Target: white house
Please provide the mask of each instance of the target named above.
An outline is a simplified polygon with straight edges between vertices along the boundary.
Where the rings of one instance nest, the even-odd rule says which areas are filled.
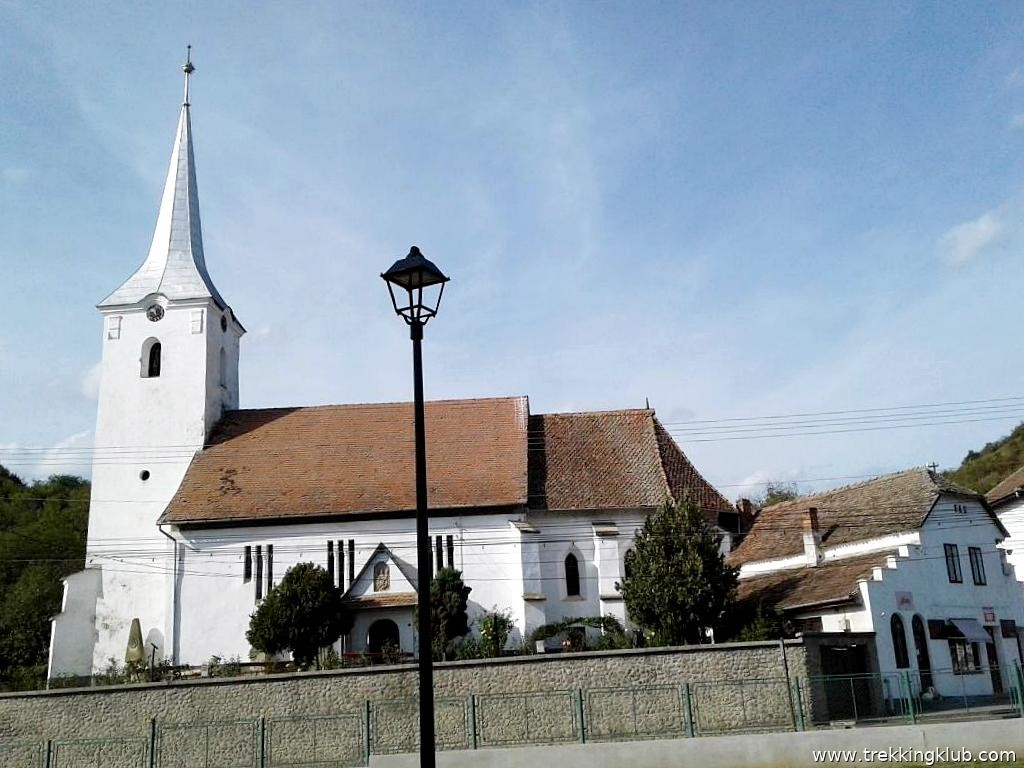
[[[293,564],[312,561],[328,569],[356,614],[355,627],[343,643],[347,649],[376,651],[389,639],[408,652],[417,648],[412,618],[416,601],[414,458],[412,405],[403,403],[239,410],[238,346],[245,329],[214,285],[205,266],[193,154],[186,65],[186,90],[153,241],[144,263],[100,305],[103,350],[86,567],[66,579],[62,611],[53,618],[49,675],[88,674],[124,657],[130,623],[138,617],[150,652],[183,663],[202,663],[212,655],[248,657],[245,633],[252,610]],[[615,587],[630,540],[649,512],[669,498],[694,500],[712,524],[736,531],[737,512],[696,471],[649,409],[534,416],[526,397],[429,402],[426,406],[430,515],[435,564],[462,569],[474,615],[493,608],[511,611],[519,637],[544,623],[574,616],[625,615]]]
[[[984,496],[1009,535],[1000,545],[1007,551],[1007,559],[1014,566],[1018,579],[1024,579],[1024,466],[1022,466],[1001,481]]]
[[[928,469],[914,469],[813,496],[773,505],[761,511],[747,537],[728,559],[740,568],[740,599],[781,609],[801,630],[831,633],[874,633],[873,654],[862,645],[860,652],[822,653],[823,673],[878,672],[895,692],[900,674],[910,672],[916,693],[933,688],[942,696],[988,696],[1010,689],[1014,665],[1022,660],[1018,629],[1024,622],[1024,595],[999,545],[1007,533],[981,495],[950,482]]]

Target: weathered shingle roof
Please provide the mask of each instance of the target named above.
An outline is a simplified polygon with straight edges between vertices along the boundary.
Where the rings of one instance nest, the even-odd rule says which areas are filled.
[[[874,568],[884,566],[890,553],[877,553],[827,562],[818,566],[787,570],[740,580],[737,590],[737,599],[741,602],[759,601],[782,610],[792,610],[822,604],[854,599],[857,594],[859,581],[869,578]]]
[[[657,420],[652,410],[637,409],[602,412],[533,415],[530,420],[530,505],[532,509],[569,510],[655,508],[671,497],[677,500],[691,499],[714,524],[719,511],[732,511],[732,506],[697,471]]]
[[[729,562],[734,565],[795,555],[803,551],[802,524],[809,507],[817,507],[823,546],[834,546],[916,529],[922,524],[941,492],[982,499],[976,492],[958,485],[927,469],[916,468],[856,484],[766,507],[758,515],[751,530],[736,551],[729,555]]]
[[[1000,503],[1006,499],[1015,495],[1018,490],[1024,489],[1024,465],[1002,480],[984,496],[990,504],[995,505]]]
[[[207,447],[194,459],[161,521],[180,524],[409,511],[415,509],[413,405],[409,403],[229,411],[215,428]],[[526,448],[527,401],[525,397],[488,399],[429,402],[425,404],[429,501],[431,509],[478,508],[526,504]]]

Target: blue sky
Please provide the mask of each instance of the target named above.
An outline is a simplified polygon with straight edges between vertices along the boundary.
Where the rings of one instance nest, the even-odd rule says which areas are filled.
[[[90,444],[102,326],[94,306],[142,261],[149,244],[179,106],[184,45],[194,45],[193,121],[207,263],[220,290],[247,328],[241,359],[242,407],[408,399],[411,390],[409,342],[377,275],[414,243],[453,277],[440,316],[426,332],[427,395],[434,398],[529,394],[533,412],[653,406],[666,422],[972,400],[1021,395],[1020,287],[1024,269],[1024,6],[1012,3],[515,3],[24,3],[0,2],[0,457],[26,476],[70,467],[29,462],[23,449]],[[809,437],[680,443],[701,470],[731,498],[763,479],[854,477],[937,461],[945,467],[1017,423],[1012,419]]]

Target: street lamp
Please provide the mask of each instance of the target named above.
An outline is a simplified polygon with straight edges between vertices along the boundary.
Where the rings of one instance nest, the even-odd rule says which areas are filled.
[[[381,277],[386,281],[395,311],[409,324],[413,350],[415,445],[416,459],[416,536],[417,540],[419,659],[420,763],[421,768],[435,768],[435,749],[431,619],[430,604],[431,547],[429,539],[422,361],[421,345],[424,325],[437,313],[445,283],[449,280],[434,264],[423,256],[414,245],[406,257],[395,262]]]

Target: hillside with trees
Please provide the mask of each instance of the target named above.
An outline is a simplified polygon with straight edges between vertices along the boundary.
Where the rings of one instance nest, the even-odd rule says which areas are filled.
[[[36,688],[45,677],[50,635],[50,617],[60,610],[62,591],[61,578],[84,567],[90,486],[85,479],[69,476],[53,476],[44,481],[26,483],[0,465],[0,690]]]
[[[993,488],[1001,480],[1024,464],[1024,422],[1015,428],[1009,435],[987,444],[979,451],[969,451],[958,469],[944,472],[946,477],[955,482],[973,489],[981,493],[985,493]]]

